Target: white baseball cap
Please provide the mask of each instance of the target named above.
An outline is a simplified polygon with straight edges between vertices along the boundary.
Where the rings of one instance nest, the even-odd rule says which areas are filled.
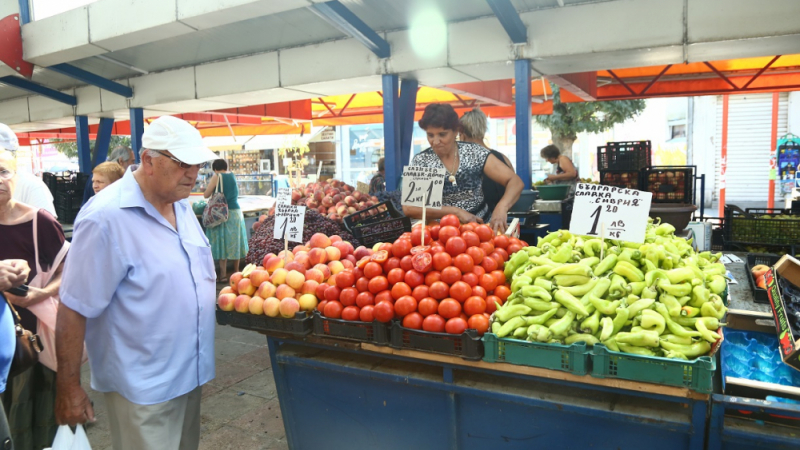
[[[220,158],[204,145],[199,131],[186,121],[172,116],[162,116],[150,123],[149,127],[144,131],[142,139],[142,146],[147,149],[168,151],[179,160],[187,164],[199,164]]]
[[[18,139],[16,135],[6,124],[0,123],[0,149],[3,149],[11,151],[15,151],[18,149],[19,143]]]

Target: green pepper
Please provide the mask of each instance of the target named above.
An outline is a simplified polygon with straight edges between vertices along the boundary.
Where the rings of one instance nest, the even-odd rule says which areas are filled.
[[[539,286],[531,285],[523,286],[519,291],[523,297],[528,298],[538,298],[544,301],[548,302],[552,300],[552,296],[549,291]]]
[[[525,326],[526,322],[524,318],[520,316],[517,316],[510,319],[501,326],[497,333],[497,337],[504,337],[510,334],[515,330],[520,327]]]
[[[652,286],[649,286],[643,290],[641,294],[641,298],[646,299],[644,298],[651,299],[656,299],[658,295],[656,288]]]
[[[664,356],[668,358],[686,360],[688,360],[687,356],[682,353],[675,351],[666,351]]]
[[[535,246],[529,246],[524,248],[529,257],[532,256],[539,256],[542,254],[541,249]]]
[[[701,337],[711,343],[714,343],[722,337],[714,332],[707,329],[703,321],[696,321],[696,327],[697,331],[701,334]]]
[[[665,250],[662,246],[656,245],[650,247],[645,254],[645,259],[653,264],[654,267],[659,267],[661,261],[666,259],[666,254]]]
[[[528,326],[537,324],[538,325],[542,325],[545,323],[555,315],[558,309],[557,307],[551,309],[547,311],[542,314],[535,316],[525,316],[526,324]]]
[[[638,261],[640,260],[642,256],[641,252],[637,249],[627,248],[623,248],[623,249],[619,256],[619,260],[628,262],[635,266],[638,265]]]
[[[611,338],[604,341],[601,340],[604,345],[610,350],[612,351],[619,352],[621,351],[619,347],[614,338]]]
[[[528,307],[533,311],[546,312],[552,309],[558,309],[560,306],[560,304],[555,302],[548,302],[537,299],[529,298],[523,298],[523,304]]]
[[[691,297],[689,296],[682,296],[684,297],[679,297],[678,300],[681,305],[682,306],[686,306],[687,304],[691,299]]]
[[[726,274],[727,270],[723,263],[713,263],[703,268],[703,272],[706,277],[716,275],[721,276]]]
[[[690,345],[695,341],[690,337],[678,336],[671,334],[661,334],[660,337],[661,341],[665,341],[676,344],[685,345]]]
[[[501,328],[501,324],[500,323],[495,321],[495,322],[492,323],[491,328],[491,332],[496,335],[500,329]]]
[[[546,257],[542,256],[539,257],[533,256],[529,258],[529,261],[538,266],[546,266],[557,267],[563,265],[562,263],[557,263]]]
[[[700,312],[701,316],[706,317],[711,317],[719,320],[723,318],[726,310],[717,310],[712,302],[708,302],[701,305]]]
[[[704,340],[696,342],[690,345],[685,345],[675,344],[661,340],[659,345],[663,348],[667,350],[680,353],[684,355],[688,358],[695,358],[707,354],[711,348],[710,343]]]
[[[561,289],[555,291],[554,299],[563,306],[570,311],[577,315],[585,317],[589,315],[588,311],[587,311],[585,306],[576,298],[568,292]]]
[[[534,281],[530,278],[525,276],[518,276],[513,280],[511,284],[511,289],[513,293],[519,290],[524,286],[532,285]]]
[[[611,282],[608,293],[609,294],[609,298],[614,299],[620,298],[625,295],[629,294],[627,283],[623,277],[619,275],[615,274],[611,276]]]
[[[692,287],[691,283],[685,282],[677,284],[672,284],[665,280],[661,280],[657,283],[657,287],[663,292],[671,295],[676,297],[680,297],[688,295],[692,293]]]
[[[540,277],[543,277],[556,266],[545,265],[543,266],[538,266],[528,269],[521,275],[529,277],[535,280]]]
[[[677,284],[688,281],[695,277],[695,274],[693,270],[687,267],[674,269],[666,271],[666,274],[671,284]]]
[[[542,277],[538,278],[536,278],[534,282],[534,286],[537,286],[542,288],[549,292],[553,291],[554,287],[551,281],[548,280]]]
[[[630,314],[628,308],[618,308],[616,311],[616,315],[613,321],[613,330],[612,335],[616,335],[625,325],[628,320]]]
[[[646,259],[641,260],[641,261],[643,265],[643,270],[646,276],[647,273],[652,271],[659,270],[657,265],[655,265],[650,261]]]
[[[519,275],[523,275],[527,270],[533,266],[533,262],[527,261],[524,263],[515,270],[514,271],[511,277],[513,280],[513,277]]]
[[[665,320],[667,328],[673,334],[680,336],[695,337],[699,337],[700,333],[696,331],[690,331],[685,329],[680,325],[672,319],[665,305],[661,303],[656,303],[656,310]]]
[[[599,257],[593,256],[591,257],[583,258],[578,261],[578,264],[584,265],[591,268],[596,266],[600,261]]]
[[[663,333],[666,327],[666,323],[663,317],[657,312],[649,309],[644,309],[646,310],[642,310],[641,321],[641,327],[646,330],[650,330],[656,332],[659,336]]]
[[[513,297],[515,298],[510,297],[506,303],[503,304],[506,305],[511,306],[515,305],[519,305],[524,303],[523,299],[518,296]]]
[[[593,257],[598,256],[601,254],[604,243],[601,239],[592,239],[585,241],[583,248],[585,254],[589,257]]]
[[[527,336],[527,328],[523,326],[520,327],[515,329],[512,334],[513,338],[518,339],[525,339]]]
[[[565,287],[581,285],[589,282],[590,278],[585,276],[577,275],[557,275],[553,277],[553,281],[560,287]]]
[[[565,316],[569,310],[568,310],[562,306],[560,306],[557,309],[555,316],[557,318],[561,318]]]
[[[594,287],[590,292],[591,294],[596,296],[600,298],[604,297],[608,291],[612,281],[608,278],[602,278],[597,281]]]
[[[574,275],[579,276],[590,277],[592,274],[591,268],[587,267],[587,266],[575,263],[570,263],[555,268],[550,271],[546,274],[546,278],[552,278],[557,275]]]
[[[572,256],[572,251],[573,247],[569,244],[563,244],[558,250],[555,254],[551,255],[550,258],[553,262],[566,263]]]
[[[579,328],[580,332],[585,333],[593,334],[597,333],[599,327],[600,319],[600,311],[595,311],[592,315],[588,317],[580,323],[580,327]]]
[[[563,317],[551,325],[549,327],[554,336],[558,336],[565,335],[569,329],[576,316],[572,311],[568,311]]]
[[[586,283],[586,284],[568,287],[562,287],[558,289],[568,292],[574,296],[577,297],[585,295],[593,290],[593,289],[599,281],[599,279],[595,278]]]
[[[507,279],[510,279],[516,270],[524,264],[529,262],[529,256],[527,252],[519,251],[512,255],[510,259],[506,263],[504,269],[504,273]]]
[[[714,275],[708,283],[708,287],[711,291],[713,293],[718,295],[723,293],[726,289],[727,285],[726,279],[722,276],[718,275]]]
[[[705,303],[709,301],[710,297],[710,291],[706,288],[700,285],[693,287],[692,292],[691,299],[688,304],[693,307],[699,308]]]
[[[613,272],[617,274],[622,276],[630,282],[644,281],[645,279],[644,273],[632,264],[623,260],[619,260],[613,269]]]
[[[667,236],[673,234],[675,231],[675,227],[668,223],[661,223],[655,230],[655,234],[658,236]]]
[[[689,317],[689,318],[698,316],[701,312],[700,308],[696,308],[688,305],[681,307],[681,313],[680,313],[682,317]]]
[[[544,244],[550,243],[552,241],[561,237],[562,235],[560,231],[558,232],[554,232],[550,233],[543,238],[539,237],[537,245],[538,248],[542,248]]]
[[[692,327],[696,328],[697,321],[703,321],[707,329],[712,330],[717,330],[721,326],[723,326],[716,317],[709,316],[707,317],[701,317],[687,318],[683,317],[675,319],[675,322],[685,327]]]
[[[596,337],[590,334],[582,334],[578,333],[580,334],[575,334],[567,337],[564,341],[565,345],[570,345],[577,342],[585,342],[589,346],[593,346],[600,342]]]
[[[613,320],[609,317],[603,317],[600,322],[601,331],[599,337],[600,341],[607,341],[612,335],[614,326],[613,325]]]
[[[617,344],[621,352],[642,356],[655,356],[654,352],[646,348],[618,342]]]
[[[535,324],[525,329],[527,334],[528,340],[540,342],[548,342],[552,338],[552,334],[551,330],[547,327],[540,324]]]
[[[628,305],[626,309],[628,312],[628,317],[635,317],[639,312],[649,308],[655,303],[655,299],[647,299],[643,298]]]
[[[610,301],[598,298],[589,292],[588,298],[591,303],[596,309],[598,311],[605,315],[611,316],[616,314],[616,309],[620,306],[621,300]]]
[[[659,334],[654,331],[641,331],[636,333],[624,332],[619,332],[615,337],[617,344],[628,344],[640,347],[658,347],[659,343]]]
[[[631,294],[640,295],[646,286],[646,282],[642,281],[643,282],[633,282],[629,283],[629,285],[631,289]]]
[[[659,301],[666,306],[668,313],[671,317],[679,317],[681,314],[681,306],[677,299],[673,296],[668,294],[663,294],[659,297]]]
[[[527,315],[532,309],[523,304],[517,305],[505,306],[497,310],[494,314],[496,319],[502,322],[506,322],[515,317]]]
[[[607,254],[601,261],[593,270],[593,271],[596,276],[600,276],[613,269],[616,264],[618,260],[618,256],[614,254]]]
[[[658,281],[662,279],[669,280],[668,275],[666,271],[661,269],[655,269],[657,270],[648,271],[645,276],[645,281],[648,286],[654,286]]]

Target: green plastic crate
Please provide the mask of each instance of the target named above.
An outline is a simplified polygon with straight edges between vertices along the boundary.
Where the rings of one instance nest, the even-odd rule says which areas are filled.
[[[566,198],[569,192],[571,185],[566,184],[564,185],[545,185],[535,186],[535,188],[539,193],[539,198],[542,200],[562,200]]]
[[[593,347],[592,354],[592,376],[599,378],[614,378],[672,386],[683,387],[702,393],[711,393],[713,389],[713,377],[716,370],[716,364],[713,356],[703,356],[691,361],[687,361],[668,358],[642,356],[612,351],[600,343]]]
[[[500,362],[563,371],[578,375],[584,375],[590,372],[590,351],[584,342],[580,342],[569,345],[547,344],[522,340],[505,338],[497,338],[493,333],[487,333],[483,336],[484,348],[484,361],[493,363]]]

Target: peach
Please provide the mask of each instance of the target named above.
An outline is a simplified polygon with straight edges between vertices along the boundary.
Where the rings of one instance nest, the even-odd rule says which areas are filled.
[[[319,284],[317,281],[313,280],[306,280],[300,290],[302,294],[314,294]]]
[[[232,274],[230,278],[230,285],[233,287],[237,286],[239,282],[243,277],[243,275],[241,272],[237,272],[233,274]]]
[[[306,271],[305,276],[307,281],[310,280],[316,281],[318,283],[322,283],[325,279],[324,274],[319,269],[313,268]]]
[[[311,249],[310,248],[304,245],[296,245],[292,251],[295,255],[295,257],[298,253],[299,252],[304,251],[306,252]]]
[[[263,308],[264,314],[270,317],[277,317],[279,314],[280,299],[279,301],[276,297],[269,297],[264,300]]]
[[[286,284],[295,290],[298,290],[302,288],[305,281],[305,278],[303,274],[296,270],[292,270],[287,273],[286,279]]]
[[[294,297],[296,294],[295,290],[291,287],[285,284],[282,284],[277,287],[276,292],[276,298],[282,300],[286,298]]]
[[[331,286],[326,283],[320,283],[317,287],[314,294],[319,299],[324,299],[324,293],[327,288]]]
[[[334,242],[332,246],[338,249],[343,257],[345,257],[353,252],[353,248],[352,247],[349,243],[342,241],[337,241],[339,242]]]
[[[306,252],[302,252],[295,256],[295,261],[291,264],[299,264],[303,266],[305,271],[313,266],[307,253]]]
[[[264,301],[261,297],[257,296],[253,296],[249,302],[249,313],[256,315],[262,315],[264,312],[263,307]]]
[[[272,256],[269,260],[265,262],[265,267],[270,273],[274,273],[278,269],[284,267],[285,263],[283,259],[276,256]]]
[[[349,254],[342,260],[347,260],[354,264],[355,265],[357,261],[357,260],[353,254]]]
[[[295,261],[288,263],[284,268],[288,271],[290,272],[292,271],[296,271],[302,274],[306,273],[306,267],[302,264],[299,263]]]
[[[342,242],[342,238],[338,235],[334,235],[330,236],[331,243],[334,244],[338,242]]]
[[[257,290],[257,286],[253,285],[249,278],[242,278],[237,285],[237,288],[240,294],[250,296],[254,294]]]
[[[355,266],[355,264],[351,261],[348,259],[344,259],[340,261],[346,270],[347,269],[353,269]]]
[[[363,246],[360,246],[354,250],[354,255],[356,259],[357,260],[361,260],[362,258],[371,256],[373,252],[372,250],[367,248]]]
[[[222,311],[232,311],[235,309],[234,302],[238,295],[231,293],[224,293],[219,296],[218,301],[218,305]]]
[[[234,293],[234,291],[232,287],[231,286],[227,286],[223,288],[222,288],[220,292],[219,293],[220,295],[225,294]]]
[[[344,270],[344,265],[339,261],[332,261],[328,263],[328,266],[333,274],[336,274]]]
[[[288,251],[281,251],[277,256],[282,259],[287,263],[293,261],[294,259],[294,255],[292,252]]]
[[[237,312],[244,313],[249,313],[249,304],[251,297],[247,295],[240,295],[235,298],[234,303],[234,308]]]
[[[259,286],[270,278],[270,275],[268,271],[264,270],[254,269],[250,274],[249,278],[253,286]]]
[[[264,281],[259,287],[257,291],[257,295],[263,299],[274,296],[276,291],[275,285],[268,281]]]
[[[335,286],[335,284],[336,274],[332,274],[328,279],[326,282],[326,283],[330,285]]]
[[[280,315],[285,318],[293,318],[300,309],[300,305],[296,298],[291,297],[289,298],[285,298],[281,300],[279,309],[280,311]]]
[[[309,251],[308,255],[309,261],[312,265],[323,264],[327,263],[328,257],[327,252],[322,248],[314,248]]]
[[[313,248],[324,248],[330,246],[332,243],[331,239],[323,233],[315,233],[311,238],[309,242],[309,246]]]
[[[327,255],[329,261],[336,261],[340,260],[342,255],[341,251],[337,248],[333,246],[325,247],[325,251]]]
[[[305,294],[301,295],[298,301],[300,309],[307,311],[313,311],[316,307],[318,303],[318,299],[312,294]]]
[[[266,270],[267,266],[267,262],[268,262],[270,258],[272,258],[276,256],[274,253],[269,253],[263,257],[262,261],[262,265]]]
[[[285,283],[286,277],[288,272],[285,268],[280,268],[275,270],[273,273],[270,282],[276,286]]]

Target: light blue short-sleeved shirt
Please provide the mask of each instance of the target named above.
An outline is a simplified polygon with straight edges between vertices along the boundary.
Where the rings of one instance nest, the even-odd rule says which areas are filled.
[[[187,200],[174,203],[177,232],[145,198],[132,172],[128,170],[122,179],[97,194],[83,207],[75,222],[72,244],[65,263],[60,292],[61,302],[87,318],[86,341],[92,373],[91,388],[103,392],[117,392],[133,403],[145,405],[164,402],[185,394],[214,378],[215,273],[209,244]]]

